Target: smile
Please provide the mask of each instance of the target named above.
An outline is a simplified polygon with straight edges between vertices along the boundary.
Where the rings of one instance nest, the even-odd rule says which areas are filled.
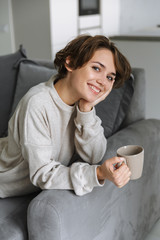
[[[99,93],[100,91],[100,89],[92,85],[89,85],[89,86],[94,92]]]

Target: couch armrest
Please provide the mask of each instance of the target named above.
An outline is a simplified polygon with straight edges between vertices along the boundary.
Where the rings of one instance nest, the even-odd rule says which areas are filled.
[[[41,192],[31,203],[28,210],[28,223],[29,239],[32,240],[103,240],[109,239],[110,240],[139,240],[144,239],[146,231],[150,229],[155,221],[160,217],[160,175],[159,171],[160,157],[160,120],[143,120],[133,124],[117,133],[108,139],[108,150],[105,155],[104,159],[114,156],[118,147],[128,144],[139,144],[143,146],[145,151],[144,171],[142,176],[139,180],[130,181],[126,186],[121,189],[117,188],[113,183],[106,181],[105,185],[101,188],[97,187],[90,193],[80,197],[75,195],[72,191],[60,190],[46,190]]]

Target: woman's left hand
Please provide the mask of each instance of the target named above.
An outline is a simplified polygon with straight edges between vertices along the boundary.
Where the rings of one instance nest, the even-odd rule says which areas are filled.
[[[111,91],[113,87],[114,81],[112,81],[112,83],[109,89],[100,96],[93,102],[87,102],[86,100],[82,99],[79,100],[79,107],[80,111],[84,112],[88,112],[91,111],[92,108],[100,102],[104,100],[109,94]]]

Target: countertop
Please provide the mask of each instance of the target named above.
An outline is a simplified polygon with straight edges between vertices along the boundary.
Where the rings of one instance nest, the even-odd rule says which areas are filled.
[[[145,29],[138,31],[127,33],[120,35],[118,35],[110,36],[111,41],[112,40],[119,40],[140,41],[160,41],[160,27],[158,24],[158,27],[148,28],[150,29]]]

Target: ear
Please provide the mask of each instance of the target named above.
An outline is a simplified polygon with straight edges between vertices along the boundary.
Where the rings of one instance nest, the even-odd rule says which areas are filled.
[[[70,57],[67,57],[65,63],[65,68],[69,71],[67,72],[72,72],[72,68],[70,66]]]

